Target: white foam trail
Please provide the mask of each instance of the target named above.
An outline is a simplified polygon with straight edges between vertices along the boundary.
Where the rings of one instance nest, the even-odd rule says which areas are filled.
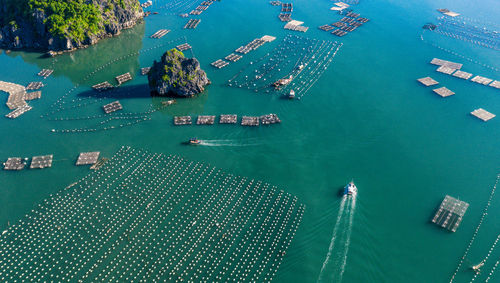
[[[337,232],[343,217],[343,212],[345,208],[347,197],[345,194],[340,204],[337,218],[332,234],[332,236],[327,255],[324,261],[318,278],[318,282],[322,281],[323,274],[325,269],[328,264],[333,251],[333,250],[337,236]]]
[[[239,147],[248,146],[252,146],[259,145],[262,143],[245,143],[239,142],[235,140],[200,140],[200,145],[207,146],[241,146]]]
[[[349,221],[348,223],[346,237],[344,246],[343,259],[342,263],[338,280],[338,283],[342,281],[343,272],[344,273],[347,260],[347,256],[350,244],[353,222],[353,217],[355,212],[356,202],[356,195],[352,195],[351,206],[349,213]]]
[[[323,264],[318,278],[318,282],[322,282],[327,265],[328,266],[331,257],[334,252],[337,256],[333,260],[338,259],[339,263],[335,263],[334,274],[335,275],[334,280],[341,283],[347,260],[347,256],[350,244],[353,222],[356,204],[356,195],[352,195],[350,196],[344,195],[339,209],[339,213],[337,217],[337,221],[333,230],[332,237],[327,255]],[[339,242],[343,244],[336,251],[335,244]],[[342,226],[341,232],[338,229]]]

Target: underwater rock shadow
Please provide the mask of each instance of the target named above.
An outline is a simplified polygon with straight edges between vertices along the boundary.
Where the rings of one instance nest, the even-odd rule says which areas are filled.
[[[103,91],[99,91],[92,89],[87,90],[82,92],[77,95],[80,97],[107,98],[120,99],[143,98],[151,98],[150,90],[148,84],[143,84],[139,85],[121,86],[112,89]]]

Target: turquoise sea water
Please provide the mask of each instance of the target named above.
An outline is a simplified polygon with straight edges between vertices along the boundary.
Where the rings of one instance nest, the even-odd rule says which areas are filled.
[[[495,68],[500,68],[499,52],[434,34],[424,33],[425,42],[421,40],[421,26],[440,15],[434,9],[445,7],[475,19],[499,24],[500,4],[494,0],[487,0],[471,3],[464,1],[362,1],[352,9],[371,21],[340,40],[344,44],[327,71],[301,101],[288,101],[273,95],[224,86],[226,81],[243,66],[271,51],[286,34],[327,40],[339,39],[316,27],[335,22],[342,17],[329,10],[333,2],[322,0],[295,0],[293,17],[311,28],[305,34],[282,30],[283,23],[278,20],[279,8],[269,5],[268,1],[234,1],[216,2],[198,18],[203,20],[195,31],[181,29],[187,20],[161,9],[139,26],[87,49],[49,59],[34,53],[14,52],[0,55],[0,80],[23,84],[40,80],[36,75],[41,68],[54,68],[54,75],[45,80],[41,99],[30,103],[34,109],[15,120],[1,119],[0,129],[3,134],[0,143],[0,158],[54,154],[54,164],[50,169],[0,173],[0,230],[19,219],[43,199],[88,173],[88,168],[74,166],[78,152],[101,151],[103,156],[110,156],[124,144],[153,151],[177,154],[192,159],[206,162],[236,174],[262,180],[276,185],[297,196],[307,206],[303,221],[275,279],[279,282],[315,282],[318,278],[330,244],[341,201],[337,191],[353,178],[359,190],[342,282],[444,282],[449,280],[474,232],[500,168],[500,120],[498,116],[485,124],[467,113],[480,107],[500,115],[500,99],[498,90],[435,72],[435,66],[427,63],[434,57],[462,63],[465,71],[500,80],[500,73],[434,47],[432,43]],[[180,37],[186,38],[212,82],[204,94],[152,114],[151,120],[129,127],[102,132],[73,134],[51,133],[51,129],[77,128],[97,124],[100,120],[61,122],[41,118],[59,98],[75,85],[79,85],[67,101],[88,96],[89,86],[129,71],[136,78],[115,95],[129,111],[144,111],[159,104],[158,99],[152,99],[146,91],[147,78],[140,76],[139,68],[148,66],[166,50],[183,41],[169,42]],[[256,128],[226,125],[176,127],[172,125],[173,115],[225,114],[247,115],[278,114],[282,124]],[[458,282],[469,281],[473,274],[467,267],[481,261],[500,231],[500,225],[494,216],[500,212],[500,197],[496,197],[464,266],[457,276]],[[446,193],[469,202],[470,206],[459,229],[453,234],[438,228],[429,221]],[[276,41],[265,45],[222,70],[211,68],[210,63],[229,54],[238,47],[266,34],[278,37]],[[431,76],[455,92],[455,96],[443,99],[417,83],[416,78]],[[105,99],[92,105],[63,112],[58,117],[90,116],[100,114],[100,106],[113,100]],[[138,51],[142,52],[115,63],[85,81],[88,73],[112,60]],[[186,147],[180,143],[195,135],[213,146]],[[161,28],[171,29],[170,33],[158,41],[148,37]],[[338,280],[337,269],[330,264],[324,271],[330,280]],[[498,247],[484,266],[489,271],[500,255]],[[165,1],[156,1],[151,10],[164,5]],[[495,273],[490,282],[500,282],[500,277]],[[162,48],[148,49],[163,44]],[[2,106],[5,115],[8,107]]]

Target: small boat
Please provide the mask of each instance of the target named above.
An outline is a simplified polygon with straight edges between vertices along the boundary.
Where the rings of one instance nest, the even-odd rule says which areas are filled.
[[[289,96],[290,99],[294,99],[295,97],[295,91],[294,90],[290,90],[288,98]]]
[[[189,144],[192,145],[197,145],[201,143],[201,141],[196,138],[192,138],[189,140]]]
[[[305,66],[306,65],[302,64],[298,66],[298,70],[302,70]]]
[[[281,87],[282,86],[288,85],[293,79],[293,76],[291,75],[290,74],[289,78],[284,78],[280,79],[277,81],[273,83],[273,86],[277,89]]]
[[[357,188],[352,180],[350,183],[345,186],[344,191],[344,195],[356,195],[357,193]]]
[[[472,266],[473,272],[474,270],[477,274],[478,273],[480,272],[480,268],[484,265],[484,261],[480,262],[479,264]]]

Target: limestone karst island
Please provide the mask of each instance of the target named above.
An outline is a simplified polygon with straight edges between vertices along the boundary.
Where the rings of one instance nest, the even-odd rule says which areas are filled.
[[[0,282],[256,282],[345,283],[500,282],[500,236],[496,217],[500,214],[500,196],[497,190],[500,179],[500,59],[500,2],[496,0],[409,0],[405,1],[349,0],[0,0],[0,229]]]

